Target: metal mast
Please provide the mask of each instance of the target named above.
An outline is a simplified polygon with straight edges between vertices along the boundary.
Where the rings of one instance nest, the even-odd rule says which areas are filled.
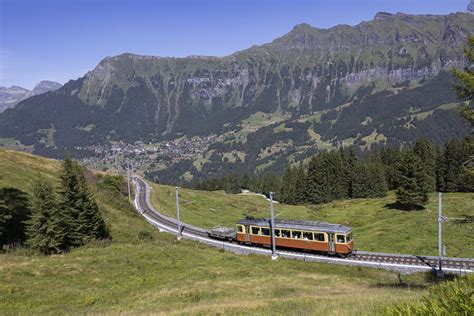
[[[129,200],[131,199],[130,182],[130,162],[128,158],[127,161],[127,178],[128,192],[128,196]]]
[[[278,257],[276,253],[275,234],[274,226],[275,228],[274,221],[273,201],[273,198],[274,192],[270,192],[270,205],[271,221],[270,225],[271,230],[271,234],[272,252],[272,260],[276,260]]]
[[[437,273],[438,277],[444,277],[444,273],[442,269],[442,224],[443,220],[442,211],[442,194],[440,191],[438,194],[438,269]]]
[[[179,214],[179,188],[180,187],[176,186],[176,210],[177,216],[176,214],[177,220],[177,230],[178,228],[177,240],[179,240],[182,238],[181,233],[180,217]]]

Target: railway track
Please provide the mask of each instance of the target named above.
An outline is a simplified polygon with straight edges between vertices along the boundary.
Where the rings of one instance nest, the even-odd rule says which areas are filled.
[[[284,250],[277,250],[277,254],[281,257],[300,260],[309,261],[333,263],[347,265],[367,266],[384,269],[399,271],[405,273],[411,273],[423,271],[435,271],[438,267],[438,258],[430,256],[420,256],[412,255],[380,253],[357,251],[351,256],[347,258],[342,258],[311,254],[309,253]],[[136,188],[135,204],[135,208],[144,216],[146,220],[159,229],[173,234],[177,234],[177,223],[175,219],[162,214],[155,210],[151,204],[150,200],[151,188],[145,181],[136,176],[132,178]],[[257,253],[258,254],[271,255],[271,249],[250,246],[216,240],[208,237],[208,231],[204,229],[187,224],[181,222],[181,235],[185,238],[194,240],[230,251],[243,254]],[[460,258],[443,258],[442,263],[444,272],[449,273],[463,274],[474,272],[474,259]]]

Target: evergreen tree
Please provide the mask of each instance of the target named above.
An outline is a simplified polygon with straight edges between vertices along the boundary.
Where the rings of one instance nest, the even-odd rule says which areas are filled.
[[[305,181],[306,183],[306,173],[304,165],[302,163],[297,167],[295,169],[294,174],[295,180],[296,178],[295,185],[296,189],[295,192],[296,196],[295,197],[295,204],[300,204],[305,202],[306,194]]]
[[[318,154],[311,159],[309,163],[305,186],[306,190],[306,202],[313,204],[319,204],[329,202],[331,199],[331,191],[329,185],[329,181],[330,173],[328,169],[327,156],[322,154]]]
[[[61,193],[61,208],[64,213],[67,229],[67,233],[66,240],[68,245],[73,246],[79,246],[84,244],[93,239],[104,239],[109,237],[109,233],[106,225],[100,213],[98,206],[88,188],[83,171],[77,163],[66,157],[63,163],[63,169],[61,175],[62,188]]]
[[[349,175],[349,181],[348,194],[350,198],[354,197],[353,189],[354,183],[353,174],[355,166],[357,162],[357,158],[353,146],[351,146],[348,151],[348,153],[346,157],[346,163]]]
[[[282,177],[281,193],[279,195],[280,202],[288,204],[296,204],[297,198],[297,180],[296,175],[297,169],[293,167],[289,166],[285,170]]]
[[[383,197],[387,195],[387,190],[388,190],[382,164],[376,160],[361,160],[356,162],[353,168],[352,178],[353,184],[352,190],[353,198],[372,198]]]
[[[32,213],[31,217],[27,222],[27,226],[26,230],[28,239],[27,242],[31,248],[38,250],[44,254],[58,253],[66,249],[66,227],[64,217],[59,210],[56,197],[52,186],[50,182],[40,178],[35,181],[33,188],[33,196],[31,204]]]
[[[232,194],[236,194],[241,192],[241,189],[240,180],[235,173],[231,173],[231,174],[224,178],[225,182],[223,186],[226,193]]]
[[[422,162],[418,156],[414,154],[412,150],[408,150],[404,155],[397,167],[399,180],[400,180],[400,186],[396,192],[397,200],[397,204],[404,209],[421,209],[428,201],[428,193],[430,190],[430,181],[422,164]]]
[[[0,188],[0,245],[4,244],[21,243],[25,241],[25,222],[30,216],[29,202],[28,195],[24,192],[15,188]]]
[[[348,167],[345,158],[344,153],[341,149],[340,151],[332,151],[326,154],[327,156],[326,161],[326,165],[329,166],[329,173],[328,177],[329,181],[330,191],[331,192],[330,197],[331,200],[338,199],[345,199],[349,197],[349,187],[350,179]]]
[[[266,194],[264,195],[269,196],[269,193],[272,192],[276,193],[281,191],[280,190],[281,186],[280,177],[272,173],[265,173],[262,177],[261,182],[262,180],[262,188],[261,193]],[[274,198],[279,199],[278,195]]]
[[[474,110],[473,106],[474,92],[474,72],[471,67],[474,62],[474,37],[470,37],[466,46],[465,51],[465,55],[468,61],[467,64],[468,66],[463,70],[452,69],[452,72],[457,79],[458,79],[458,83],[455,87],[457,93],[460,98],[469,102],[469,104],[460,108],[460,112],[463,117],[470,122],[471,125],[474,126]]]
[[[457,140],[457,139],[446,142],[443,154],[443,160],[441,173],[442,175],[442,191],[446,192],[469,191],[474,191],[474,187],[472,184],[473,180],[472,179],[473,175],[469,173],[466,169],[465,163],[474,155],[474,146],[471,139],[468,138],[463,140]]]
[[[337,199],[343,199],[348,197],[350,180],[346,162],[341,151],[333,151],[318,154],[312,158],[309,164],[305,187],[307,192],[306,202],[316,204],[325,203]]]
[[[385,169],[385,174],[386,180],[389,190],[393,190],[397,189],[400,185],[400,181],[398,177],[397,166],[400,162],[403,156],[402,152],[399,148],[395,147],[389,147],[387,148],[383,148],[380,152],[380,157]]]
[[[416,155],[421,159],[423,167],[425,168],[428,178],[430,186],[430,190],[433,191],[436,189],[436,176],[438,164],[438,151],[436,146],[424,138],[419,138],[416,142],[413,150]]]

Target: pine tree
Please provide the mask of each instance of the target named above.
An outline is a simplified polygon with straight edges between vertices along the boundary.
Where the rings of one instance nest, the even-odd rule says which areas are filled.
[[[348,166],[348,163],[345,157],[344,151],[342,149],[338,151],[333,151],[329,153],[327,157],[328,161],[327,162],[330,167],[330,173],[333,175],[328,177],[330,179],[331,195],[331,199],[345,199],[349,197],[349,190],[350,178]]]
[[[38,178],[33,186],[33,196],[31,204],[32,212],[32,216],[27,222],[27,226],[26,230],[28,239],[27,242],[31,248],[38,250],[44,254],[58,253],[66,249],[65,236],[66,238],[66,228],[64,218],[58,208],[56,196],[54,192],[52,184],[44,179]]]
[[[288,204],[296,204],[297,196],[297,186],[296,188],[297,183],[296,172],[297,172],[296,168],[290,166],[285,169],[282,178],[281,192],[279,195],[281,202]]]
[[[414,154],[412,150],[410,150],[405,153],[403,158],[397,166],[398,176],[400,182],[400,186],[396,193],[397,199],[397,204],[404,209],[421,209],[428,201],[428,193],[430,190],[430,181],[422,164],[422,162],[418,156]]]
[[[402,152],[399,148],[395,147],[389,147],[381,150],[380,155],[381,160],[384,166],[386,180],[389,190],[393,190],[397,189],[400,185],[400,181],[398,178],[397,166],[400,162],[403,156]]]
[[[61,193],[61,208],[64,213],[67,229],[67,237],[66,235],[67,244],[71,246],[80,246],[93,239],[104,239],[109,237],[109,233],[105,222],[102,218],[97,204],[92,194],[89,190],[87,184],[84,174],[80,166],[75,162],[66,157],[63,163],[63,169],[61,175],[62,188]]]
[[[349,198],[354,198],[353,189],[354,184],[353,181],[353,174],[355,166],[357,162],[357,158],[353,146],[351,146],[348,151],[348,153],[346,157],[346,163],[349,175],[348,194]]]
[[[270,191],[275,193],[280,192],[281,184],[281,178],[276,175],[272,173],[265,173],[262,177],[261,182],[262,180],[262,188],[261,193],[266,194],[264,195],[269,196]],[[276,199],[279,199],[279,196],[275,196]]]
[[[240,181],[236,174],[234,173],[230,173],[224,180],[224,189],[226,193],[232,194],[236,194],[241,192],[241,188]]]
[[[415,154],[421,159],[423,167],[425,168],[428,177],[431,190],[433,192],[436,188],[436,174],[438,158],[438,154],[437,147],[426,139],[424,138],[419,138],[416,142],[413,149]]]
[[[29,202],[28,195],[24,192],[15,188],[0,188],[0,246],[3,244],[20,243],[24,242],[26,237],[25,234],[25,222],[30,216]]]
[[[460,108],[460,112],[463,117],[470,122],[471,126],[474,126],[474,110],[473,106],[474,94],[474,72],[471,67],[474,62],[474,37],[470,37],[466,46],[465,51],[465,55],[468,61],[467,64],[468,66],[463,70],[453,69],[452,72],[458,80],[458,84],[454,87],[459,97],[464,100],[469,101],[469,104]]]
[[[302,163],[297,167],[295,169],[295,175],[294,175],[296,179],[295,184],[296,189],[295,194],[296,194],[295,199],[295,204],[300,204],[305,202],[306,194],[306,190],[305,186],[306,180],[306,173],[304,165]]]
[[[308,170],[306,179],[305,183],[306,193],[306,197],[305,201],[312,204],[319,204],[329,202],[331,199],[331,192],[330,188],[329,183],[330,172],[328,168],[329,166],[327,156],[322,154],[318,154],[311,159],[308,166]]]
[[[443,160],[441,173],[442,175],[442,191],[446,192],[469,191],[474,191],[474,187],[472,185],[473,180],[472,179],[473,175],[468,172],[464,166],[464,163],[470,159],[470,157],[474,155],[474,146],[469,138],[464,140],[458,140],[456,139],[446,142],[443,154]]]
[[[353,198],[373,198],[382,197],[386,196],[388,190],[385,178],[383,167],[379,161],[375,160],[359,160],[354,166],[352,175],[353,187]]]

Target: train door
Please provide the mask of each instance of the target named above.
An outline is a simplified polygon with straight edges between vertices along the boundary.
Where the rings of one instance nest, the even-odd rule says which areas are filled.
[[[246,225],[245,228],[246,226],[246,242],[250,242],[250,225]]]
[[[334,254],[335,252],[335,250],[334,233],[328,233],[329,252],[330,254]]]

